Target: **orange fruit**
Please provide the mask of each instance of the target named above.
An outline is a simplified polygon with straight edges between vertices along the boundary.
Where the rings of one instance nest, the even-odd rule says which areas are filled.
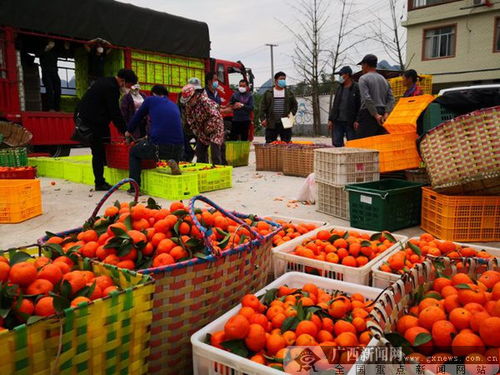
[[[316,234],[316,238],[320,240],[324,241],[328,240],[331,236],[330,232],[326,230],[321,230]]]
[[[22,299],[20,304],[17,308],[17,312],[29,315],[32,315],[35,308],[33,302],[30,300],[25,298],[23,299]],[[16,303],[15,301],[14,306],[17,306],[17,302]],[[23,317],[23,321],[25,320]]]
[[[35,315],[44,316],[48,316],[52,315],[56,313],[56,311],[53,305],[53,297],[42,297],[42,298],[38,300],[35,306]]]
[[[221,345],[222,342],[226,341],[225,338],[225,333],[223,329],[222,331],[218,331],[214,333],[210,336],[210,344],[220,349],[224,349],[223,348]]]
[[[307,320],[302,320],[297,326],[295,332],[297,337],[302,335],[303,334],[308,334],[315,338],[318,332],[318,329],[315,323],[312,322]]]
[[[356,317],[352,319],[352,324],[356,329],[358,333],[366,330],[366,320],[360,317]]]
[[[330,315],[334,318],[342,318],[348,311],[348,307],[344,302],[340,300],[336,300],[328,307],[328,311]]]
[[[454,294],[454,295],[447,296],[444,300],[444,307],[447,313],[449,313],[454,309],[460,307],[460,305],[458,301],[458,294]]]
[[[37,276],[37,270],[35,266],[31,263],[27,262],[21,262],[13,265],[10,269],[9,278],[11,283],[20,285],[21,286],[26,286],[30,284],[36,280]]]
[[[250,307],[255,310],[254,311],[258,312],[262,312],[261,306],[261,302],[259,300],[255,295],[251,294],[247,294],[242,298],[241,302],[242,306],[246,306]]]
[[[419,313],[426,308],[430,306],[436,306],[442,308],[442,306],[438,299],[432,298],[425,298],[419,303],[418,307],[419,309]]]
[[[371,341],[372,337],[372,335],[370,331],[365,331],[361,333],[359,337],[359,343],[362,345],[366,346]]]
[[[472,333],[465,332],[461,332],[453,338],[452,344],[453,354],[457,356],[465,356],[472,353],[484,353],[485,349],[484,344],[480,337]]]
[[[68,281],[71,286],[71,289],[73,294],[77,292],[86,286],[86,281],[81,271],[72,271],[67,273],[63,276],[63,280]]]
[[[357,333],[357,331],[356,327],[352,324],[344,320],[338,320],[334,325],[334,331],[336,336],[339,336],[341,333],[348,332],[355,334]]]
[[[282,335],[282,336],[285,340],[286,344],[286,346],[290,346],[294,344],[295,342],[296,336],[295,332],[291,331],[285,331]]]
[[[107,207],[104,213],[104,216],[109,217],[111,217],[117,215],[119,213],[119,209],[115,206],[109,206],[111,207]]]
[[[42,294],[47,295],[52,291],[54,286],[50,281],[43,279],[37,279],[26,288],[26,294],[31,295],[38,295]]]
[[[78,306],[81,303],[89,303],[92,301],[89,298],[81,296],[79,296],[75,298],[71,301],[71,306],[74,307]]]
[[[468,303],[463,306],[464,308],[473,314],[476,312],[480,312],[485,311],[485,309],[482,304],[471,302],[472,303]]]
[[[405,333],[404,336],[407,341],[413,346],[418,335],[423,334],[430,334],[429,330],[426,329],[422,327],[413,327],[408,329]],[[431,341],[422,345],[420,346],[432,346],[432,342]]]
[[[496,283],[500,282],[500,272],[499,272],[492,270],[486,270],[478,279],[478,281],[482,283],[489,289],[493,288],[494,287]]]
[[[452,323],[446,320],[439,320],[433,324],[432,329],[432,338],[435,345],[439,347],[449,347],[451,344],[454,336],[456,335],[457,331]]]
[[[115,265],[119,268],[127,269],[130,270],[134,270],[135,268],[135,262],[131,260],[124,260],[120,261]]]
[[[485,345],[496,347],[500,347],[500,317],[489,317],[480,323],[479,332],[481,338]]]
[[[351,332],[343,332],[337,336],[335,340],[338,346],[342,347],[357,346],[358,344],[358,340],[356,335]]]
[[[166,265],[174,264],[175,262],[174,258],[169,254],[165,253],[162,253],[153,258],[153,267],[168,266]]]
[[[252,308],[248,307],[244,306],[246,307],[242,307],[239,311],[238,314],[245,316],[250,322],[251,317],[255,314],[255,312]]]
[[[418,326],[418,318],[414,316],[410,315],[404,315],[398,320],[397,325],[397,331],[402,335],[410,328]]]
[[[450,286],[452,285],[452,281],[450,279],[442,277],[439,277],[434,280],[433,286],[433,290],[438,291],[436,292],[441,292],[442,289],[446,286]]]
[[[323,343],[329,341],[333,341],[334,339],[333,335],[329,332],[325,330],[320,330],[317,335],[317,338],[319,343]]]
[[[467,288],[458,288],[458,301],[463,305],[470,303],[477,303],[482,305],[486,302],[486,298],[484,292],[479,290],[477,286],[473,284],[467,284]]]
[[[37,257],[34,263],[35,267],[39,270],[46,265],[52,262],[51,261],[49,258],[42,256],[38,257]],[[9,265],[8,261],[7,263],[6,261],[5,263]]]
[[[281,349],[285,348],[286,344],[285,340],[281,335],[277,334],[271,334],[271,335],[267,337],[266,344],[266,348],[269,354],[273,355],[277,353]]]
[[[285,311],[284,308],[278,305],[270,306],[266,313],[266,317],[270,320],[271,320],[278,314],[282,313],[282,315]]]
[[[92,241],[88,242],[79,250],[83,257],[94,258],[96,255],[96,251],[99,246],[99,243],[95,241]]]
[[[268,320],[266,316],[260,313],[256,313],[250,318],[249,322],[252,324],[259,324],[265,329],[267,329],[269,321]]]
[[[423,309],[419,314],[418,321],[420,326],[429,330],[431,330],[434,323],[440,320],[445,320],[446,316],[445,312],[439,307],[435,306],[430,306]]]
[[[297,337],[295,343],[296,346],[314,346],[318,344],[315,340],[314,337],[308,334],[304,333],[305,334],[297,335]]]
[[[266,339],[266,332],[262,326],[258,324],[250,324],[249,328],[248,333],[245,339],[245,343],[248,348],[254,352],[259,352],[265,348],[267,340]]]
[[[284,313],[278,313],[273,317],[271,321],[273,328],[280,328],[287,317]]]
[[[102,275],[95,278],[94,281],[99,288],[103,290],[107,288],[108,287],[113,286],[113,281],[110,277],[106,275]]]
[[[471,329],[475,332],[479,332],[480,324],[485,320],[490,317],[489,313],[485,311],[481,311],[479,312],[472,312],[472,316],[471,318],[470,325]]]
[[[449,314],[449,321],[454,325],[457,330],[460,330],[465,329],[470,327],[470,323],[472,316],[472,314],[467,310],[463,308],[454,308]]]
[[[10,267],[8,263],[2,262],[0,262],[0,282],[4,282],[8,280],[9,276]]]
[[[226,323],[224,327],[225,336],[227,340],[242,339],[246,337],[248,333],[250,328],[250,324],[247,318],[242,315],[235,315],[229,319]]]
[[[105,297],[109,295],[113,292],[118,291],[118,287],[113,285],[114,286],[110,286],[104,289],[103,290],[102,295],[103,293],[103,297]]]
[[[452,278],[452,285],[454,286],[460,284],[471,284],[473,283],[469,276],[467,274],[463,273],[456,273]]]
[[[333,332],[334,328],[334,323],[332,319],[327,317],[326,317],[322,319],[322,328],[323,330],[327,330],[329,332]]]
[[[250,358],[251,361],[264,365],[266,365],[266,360],[264,356],[260,354],[256,354]]]
[[[454,287],[450,285],[448,286],[444,286],[441,290],[441,294],[443,298],[445,298],[451,295],[458,295],[458,290]]]
[[[53,285],[57,284],[62,278],[63,274],[61,270],[57,265],[53,264],[47,264],[40,270],[39,271],[37,277],[38,279],[42,279],[50,281]]]

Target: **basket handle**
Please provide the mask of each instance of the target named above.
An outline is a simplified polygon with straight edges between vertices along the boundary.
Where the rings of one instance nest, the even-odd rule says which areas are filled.
[[[212,234],[212,229],[203,227],[197,218],[196,218],[194,205],[196,201],[201,201],[209,205],[219,211],[227,217],[234,221],[245,228],[255,237],[258,242],[262,242],[265,238],[261,234],[256,231],[245,222],[236,216],[229,212],[225,210],[209,199],[203,196],[199,195],[191,198],[188,209],[194,223],[198,229],[203,235],[205,244],[212,254],[216,256],[220,256],[221,255],[219,251],[215,249],[210,237]]]
[[[130,178],[127,178],[120,181],[108,190],[102,198],[98,203],[92,214],[88,220],[88,221],[92,221],[96,218],[99,211],[102,207],[108,198],[123,185],[129,183],[134,188],[135,192],[134,198],[134,202],[137,203],[139,195],[140,188],[136,181]]]

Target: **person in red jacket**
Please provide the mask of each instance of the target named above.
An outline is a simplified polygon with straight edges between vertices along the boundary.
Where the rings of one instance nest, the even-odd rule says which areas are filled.
[[[407,97],[423,95],[424,94],[422,90],[418,84],[421,78],[419,77],[417,73],[414,69],[411,69],[404,72],[402,77],[403,79],[403,84],[407,89],[403,95],[403,97]]]

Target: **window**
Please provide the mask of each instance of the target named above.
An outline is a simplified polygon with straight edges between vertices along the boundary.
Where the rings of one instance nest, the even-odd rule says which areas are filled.
[[[72,58],[58,57],[58,74],[60,78],[61,82],[61,93],[64,95],[76,95],[76,89],[75,66],[75,60]],[[45,94],[45,88],[43,84],[42,77],[41,67],[39,65],[40,84],[41,92]],[[39,57],[35,58],[35,63],[39,64]]]
[[[426,7],[434,5],[442,4],[452,2],[457,0],[409,0],[409,10]]]
[[[423,59],[430,59],[451,57],[455,57],[456,31],[456,25],[451,26],[447,26],[434,29],[430,29],[424,30],[424,54]]]
[[[494,52],[500,52],[500,17],[497,17],[495,21],[494,38]]]
[[[219,81],[223,84],[225,84],[225,69],[223,64],[218,64],[217,68],[217,72],[216,73]]]

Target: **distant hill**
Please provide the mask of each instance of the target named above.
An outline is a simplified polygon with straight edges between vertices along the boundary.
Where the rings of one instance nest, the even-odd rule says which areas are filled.
[[[401,70],[400,66],[398,65],[392,65],[388,62],[385,60],[380,60],[382,61],[378,62],[377,68],[379,69],[388,70]]]
[[[268,79],[262,86],[258,87],[258,88],[256,91],[257,94],[262,95],[269,89],[272,88],[273,84],[273,80],[272,79]]]

